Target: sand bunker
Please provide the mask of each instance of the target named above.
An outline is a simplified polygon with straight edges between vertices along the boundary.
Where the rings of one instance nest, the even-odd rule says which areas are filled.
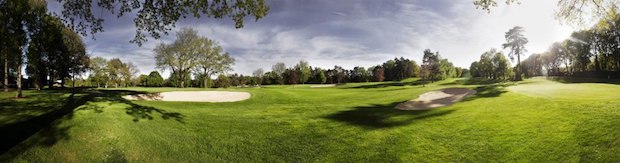
[[[171,92],[167,92],[146,94],[127,95],[122,97],[129,100],[145,100],[168,101],[176,101],[199,102],[232,102],[245,100],[250,98],[252,94],[245,92],[241,92],[219,91],[175,91]]]
[[[439,90],[428,92],[422,94],[416,99],[405,102],[400,104],[396,106],[397,109],[406,110],[426,110],[439,107],[447,106],[459,101],[468,96],[476,93],[477,91],[464,88],[447,88]]]
[[[322,84],[318,85],[311,85],[310,88],[319,88],[330,87],[334,87],[337,85],[335,84]]]

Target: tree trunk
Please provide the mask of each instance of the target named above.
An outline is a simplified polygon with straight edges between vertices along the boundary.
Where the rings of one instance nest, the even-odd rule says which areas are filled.
[[[17,93],[16,97],[18,98],[22,98],[23,97],[22,92],[22,67],[21,58],[19,62],[18,61],[17,74],[17,84],[16,82],[17,89]]]
[[[72,78],[72,94],[75,94],[75,78],[73,73]]]
[[[4,83],[3,88],[4,86],[4,92],[8,92],[8,54],[7,54],[4,59],[5,62],[4,67]]]

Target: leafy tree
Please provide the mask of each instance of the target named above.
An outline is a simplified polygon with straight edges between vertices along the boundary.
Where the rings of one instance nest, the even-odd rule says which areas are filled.
[[[106,70],[108,75],[109,81],[113,83],[115,88],[117,88],[122,84],[123,78],[122,74],[121,73],[122,69],[126,68],[126,65],[121,60],[117,58],[113,58],[107,62],[107,66]]]
[[[129,63],[123,64],[123,66],[120,70],[120,75],[122,80],[122,84],[126,87],[128,87],[131,85],[133,85],[132,80],[139,72],[138,68],[132,63],[130,61]]]
[[[373,70],[373,78],[375,82],[381,82],[385,79],[384,75],[384,71],[383,67],[380,66],[376,66]]]
[[[542,58],[543,60],[544,65],[545,65],[549,75],[561,75],[560,67],[563,62],[563,56],[564,56],[566,52],[563,47],[561,43],[555,42],[557,43],[553,43],[548,52],[544,54]]]
[[[97,87],[101,87],[101,84],[105,84],[107,88],[107,83],[109,79],[107,68],[107,60],[103,58],[99,57],[93,57],[95,58],[91,58],[90,65],[90,74],[89,78],[91,82],[96,84]]]
[[[173,87],[181,87],[181,83],[189,85],[189,82],[190,84],[192,80],[191,80],[189,72],[185,72],[187,73],[183,75],[176,74],[179,72],[174,72],[172,73],[171,73],[167,80],[167,84],[166,85]],[[180,78],[181,76],[185,78],[181,79]]]
[[[163,79],[158,71],[153,71],[149,73],[147,80],[147,86],[152,87],[159,87],[163,86],[164,82],[164,79]]]
[[[209,84],[208,82],[213,75],[220,73],[224,73],[228,71],[233,71],[232,66],[235,60],[227,53],[223,53],[222,47],[218,45],[218,43],[205,37],[203,37],[196,41],[201,45],[196,49],[199,51],[197,61],[198,62],[194,70],[197,78],[203,80],[200,80],[202,84],[201,85],[206,88]]]
[[[215,87],[221,88],[225,88],[230,87],[231,83],[229,78],[225,75],[224,74],[220,74],[217,78],[215,82]]]
[[[295,70],[298,74],[297,75],[299,79],[299,83],[300,81],[302,84],[306,84],[304,83],[307,82],[311,75],[311,68],[308,63],[308,62],[304,60],[300,60],[298,64],[295,66]]]
[[[602,17],[606,15],[609,11],[618,9],[618,0],[558,0],[558,9],[554,10],[556,11],[555,16],[562,21],[580,25],[580,24],[584,24],[584,20],[587,20],[589,15],[591,14],[596,17]],[[480,8],[490,13],[491,8],[497,6],[497,0],[474,0],[474,4],[476,8]],[[508,4],[519,3],[519,0],[505,0],[505,3]]]
[[[493,73],[495,74],[493,78],[497,80],[505,80],[511,77],[511,68],[510,63],[509,63],[507,58],[500,52],[496,52],[493,57],[492,60],[492,64],[494,68]]]
[[[284,84],[284,79],[283,75],[286,71],[286,65],[283,63],[279,62],[272,66],[272,72],[276,74],[277,75],[272,77],[275,79],[276,83],[283,84]]]
[[[297,81],[299,81],[298,72],[293,68],[289,69],[287,69],[284,74],[283,76],[284,76],[287,81],[287,84],[297,84]]]
[[[433,53],[430,49],[426,49],[424,52],[423,59],[423,72],[423,79],[429,80],[433,81],[440,80],[442,75],[440,67],[440,57],[438,52]]]
[[[522,66],[522,71],[526,77],[540,76],[543,75],[542,72],[542,68],[543,62],[540,54],[531,54],[530,56],[523,61],[521,62]]]
[[[146,86],[144,87],[148,86],[148,75],[144,74],[142,74],[138,76],[137,81],[138,84],[136,85],[141,86]]]
[[[208,38],[199,36],[195,30],[188,28],[184,28],[178,32],[176,40],[171,44],[160,43],[154,50],[156,54],[155,58],[157,67],[163,70],[169,69],[173,72],[171,74],[179,75],[173,78],[174,79],[179,80],[177,86],[182,88],[185,87],[185,79],[189,77],[190,71],[198,65],[200,57],[207,53],[210,48]]]
[[[469,70],[472,77],[482,77],[482,74],[478,68],[481,66],[479,65],[478,61],[475,61],[471,63],[470,68]]]
[[[254,84],[257,85],[261,84],[263,80],[263,77],[265,73],[263,69],[261,68],[258,69],[253,72],[253,75],[255,82]]]
[[[591,51],[592,43],[592,33],[586,29],[581,31],[573,32],[571,35],[570,39],[567,40],[566,44],[568,52],[576,61],[574,66],[580,71],[586,71],[589,64],[590,64],[592,55]]]
[[[345,82],[346,76],[346,74],[345,69],[339,66],[334,66],[334,69],[332,69],[332,75],[330,75],[334,81],[333,83],[341,84],[341,83]]]
[[[524,46],[528,43],[528,39],[523,36],[524,31],[523,27],[517,26],[516,26],[511,29],[505,34],[506,43],[502,44],[502,45],[504,49],[509,48],[510,52],[508,55],[512,61],[516,55],[517,61],[516,81],[517,80],[521,80],[521,74],[519,70],[520,68],[521,70],[520,63],[520,56],[527,51],[526,50]]]
[[[89,1],[76,1],[58,0],[62,5],[62,17],[64,21],[70,23],[72,29],[75,29],[83,35],[92,34],[103,31],[103,26],[104,19],[100,17],[98,10],[93,9],[92,4],[98,5],[98,9],[114,13],[118,18],[129,14],[133,17],[136,29],[136,33],[132,42],[140,45],[147,40],[147,34],[156,39],[160,38],[162,33],[166,34],[174,27],[179,19],[191,16],[196,18],[205,17],[221,19],[219,18],[230,17],[235,23],[235,28],[242,28],[245,16],[252,16],[256,21],[267,15],[269,8],[263,0],[226,0],[204,1],[171,1],[159,0],[139,1],[135,0],[127,1],[99,1],[96,3]]]

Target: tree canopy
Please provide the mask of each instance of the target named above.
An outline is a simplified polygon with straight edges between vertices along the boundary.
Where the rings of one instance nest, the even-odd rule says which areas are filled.
[[[160,38],[162,34],[168,34],[176,25],[177,21],[183,18],[192,17],[199,18],[204,17],[220,19],[227,17],[234,21],[236,29],[244,27],[244,18],[251,15],[256,21],[267,15],[269,8],[263,0],[229,0],[197,1],[184,1],[150,0],[145,1],[137,0],[107,0],[94,2],[87,0],[57,0],[62,6],[61,16],[64,22],[84,36],[97,33],[103,31],[103,24],[104,20],[101,13],[95,11],[108,12],[119,17],[127,15],[136,15],[133,21],[136,28],[134,39],[130,41],[139,45],[148,40],[146,36],[150,36],[156,39]]]

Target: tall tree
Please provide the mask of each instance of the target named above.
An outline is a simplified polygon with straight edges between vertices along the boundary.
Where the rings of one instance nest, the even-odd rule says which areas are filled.
[[[150,72],[147,78],[147,86],[152,87],[159,87],[163,86],[164,82],[164,79],[163,79],[158,71],[153,71],[151,72]]]
[[[223,49],[217,42],[206,37],[201,37],[198,42],[202,45],[198,49],[199,53],[197,66],[194,69],[195,74],[197,79],[201,79],[202,83],[201,85],[206,88],[209,84],[208,82],[213,75],[220,73],[224,73],[232,70],[232,66],[235,60],[227,52],[223,52]]]
[[[286,65],[283,63],[279,62],[272,66],[272,72],[277,76],[274,76],[276,80],[276,83],[283,84],[284,84],[284,80],[283,75],[286,71]]]
[[[422,70],[426,72],[422,72],[424,73],[423,79],[432,81],[439,80],[442,74],[441,75],[440,62],[440,57],[438,52],[433,53],[430,49],[426,49],[424,52],[423,59],[423,65]]]
[[[517,59],[516,79],[517,80],[521,80],[521,74],[519,70],[520,68],[521,70],[520,63],[520,56],[527,51],[524,45],[528,43],[528,39],[523,35],[524,29],[525,28],[518,26],[516,26],[511,29],[505,34],[506,43],[502,44],[502,45],[505,50],[507,48],[511,51],[507,54],[511,60],[514,60],[514,57],[518,58]]]
[[[304,60],[300,60],[298,64],[295,67],[296,71],[298,74],[299,82],[303,84],[305,84],[305,82],[307,82],[311,75],[311,68],[308,63],[308,62]]]
[[[210,48],[206,48],[208,43],[207,38],[198,36],[197,31],[189,28],[182,28],[177,34],[176,40],[171,44],[160,43],[154,50],[156,54],[155,58],[157,67],[163,70],[169,69],[173,72],[171,74],[177,75],[174,79],[178,80],[179,85],[178,86],[182,88],[186,86],[185,79],[190,75],[190,71],[196,67],[199,63],[200,58],[203,54],[207,53]]]
[[[106,71],[107,71],[109,81],[113,83],[115,88],[117,88],[122,84],[123,78],[122,72],[126,67],[125,63],[124,63],[118,58],[114,58],[110,60],[107,63]]]
[[[108,73],[107,70],[107,60],[103,58],[99,57],[95,57],[90,59],[90,74],[89,78],[93,84],[94,83],[95,83],[97,87],[101,87],[101,84],[104,84],[105,87],[107,87],[107,83],[109,79]]]

